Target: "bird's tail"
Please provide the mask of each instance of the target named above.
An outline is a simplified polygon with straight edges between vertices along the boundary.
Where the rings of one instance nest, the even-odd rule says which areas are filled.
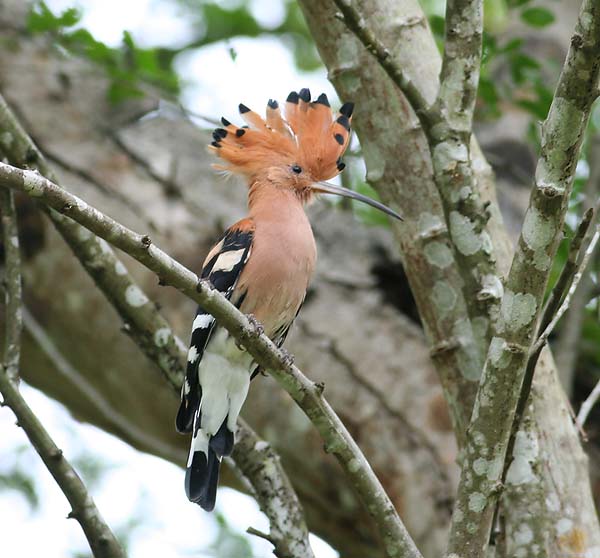
[[[185,488],[188,499],[199,505],[206,511],[213,511],[215,504],[221,458],[228,455],[233,451],[234,435],[227,427],[227,418],[217,432],[212,437],[195,425],[185,477]]]

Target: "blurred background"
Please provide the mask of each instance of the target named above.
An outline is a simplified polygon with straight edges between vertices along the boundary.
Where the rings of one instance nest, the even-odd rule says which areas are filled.
[[[335,108],[340,105],[296,2],[268,0],[210,2],[202,0],[51,0],[27,4],[0,0],[1,36],[6,51],[0,65],[3,92],[31,127],[32,135],[65,177],[83,183],[81,193],[101,205],[115,203],[135,230],[153,229],[164,244],[180,244],[176,256],[193,269],[220,228],[233,220],[243,208],[243,188],[219,183],[210,172],[204,151],[205,133],[222,115],[235,122],[238,102],[260,111],[270,97],[283,101],[291,89],[309,87],[314,93],[326,92]],[[29,261],[31,315],[26,323],[29,352],[24,357],[25,397],[82,476],[107,520],[126,545],[131,556],[261,558],[271,555],[269,543],[243,533],[249,525],[267,531],[267,522],[252,499],[229,487],[220,490],[216,512],[209,516],[185,500],[182,469],[174,464],[184,456],[185,440],[173,441],[173,449],[150,448],[93,412],[85,403],[69,403],[71,396],[59,385],[67,376],[55,376],[57,365],[48,366],[48,353],[69,346],[81,325],[72,314],[101,311],[78,290],[66,292],[56,324],[48,298],[54,291],[58,268],[69,282],[64,253],[42,259],[40,245],[50,254],[55,243],[32,216],[24,245]],[[477,109],[477,136],[497,176],[501,209],[513,238],[518,234],[534,171],[540,123],[546,115],[577,11],[577,1],[485,0],[484,60]],[[0,530],[4,555],[17,558],[44,554],[47,558],[86,557],[90,555],[77,523],[64,519],[70,508],[7,409],[0,409]],[[339,213],[365,230],[352,240],[358,251],[348,274],[378,294],[374,300],[366,293],[360,310],[371,317],[382,300],[391,353],[397,349],[394,337],[404,339],[405,355],[389,367],[395,374],[401,366],[423,371],[421,377],[433,378],[417,315],[385,218],[365,208],[343,207]],[[600,378],[600,334],[596,261],[580,294],[553,341],[563,380],[575,410]],[[452,487],[455,452],[439,390],[418,387],[424,405],[423,424],[444,473],[432,473]],[[570,208],[568,226],[573,227],[584,209],[598,199],[600,143],[597,139],[600,111],[594,111]],[[99,367],[114,375],[113,389],[128,389],[120,374],[143,360],[126,340],[114,353],[130,355],[129,360],[100,366],[87,361],[85,338],[78,338],[77,373],[94,379]],[[292,338],[292,351],[310,370],[331,369],[331,362],[315,362],[315,353],[331,350],[315,341],[306,355],[297,346],[316,335],[309,330],[312,310]],[[360,143],[354,138],[343,179],[346,185],[374,196],[365,180]],[[184,340],[191,306],[159,291],[155,294]],[[272,400],[256,395],[253,408],[260,433],[286,450],[285,432],[273,432],[263,411]],[[324,258],[340,259],[327,239],[338,225],[326,222],[321,205],[313,210],[317,238],[323,245]],[[438,45],[442,46],[444,1],[421,0]],[[312,295],[337,301],[339,283],[324,271],[319,274]],[[58,121],[90,118],[95,143],[85,148],[86,129],[63,129],[53,137]],[[308,429],[304,420],[284,397],[281,404],[293,416],[289,446]],[[187,172],[184,160],[164,155],[189,149],[188,159],[201,159],[206,173]],[[593,414],[587,425],[592,457],[595,461],[599,413]],[[326,558],[337,556],[339,550],[314,537],[315,555]],[[96,105],[84,104],[87,87],[69,89],[78,80],[96,80],[92,89]],[[162,440],[169,439],[172,419],[156,418],[164,427],[147,426]],[[98,192],[117,177],[127,189],[122,200],[112,191]],[[126,153],[105,155],[110,167],[100,165],[108,137]],[[128,206],[136,195],[149,202],[143,215]],[[30,91],[39,84],[41,93],[19,103],[19,88]],[[339,491],[349,516],[354,518],[352,496]],[[329,475],[336,467],[328,462],[311,475]],[[566,242],[557,261],[554,279],[566,257]],[[123,335],[117,328],[105,341],[105,347]],[[180,182],[196,182],[195,190],[177,189]],[[213,187],[221,188],[220,198],[206,201]],[[334,311],[351,322],[353,317],[338,305]],[[430,519],[413,526],[426,534]],[[339,399],[349,405],[354,396],[343,392]],[[84,148],[70,159],[70,144]],[[306,447],[319,452],[319,442],[311,439]],[[187,135],[179,144],[173,138],[184,130]],[[165,417],[171,416],[172,403],[165,403]],[[47,123],[36,119],[36,111],[47,116]],[[107,128],[121,126],[118,137]],[[103,187],[86,191],[88,182]],[[403,395],[391,404],[403,407]],[[360,533],[368,547],[369,535]],[[303,466],[296,461],[292,473]]]

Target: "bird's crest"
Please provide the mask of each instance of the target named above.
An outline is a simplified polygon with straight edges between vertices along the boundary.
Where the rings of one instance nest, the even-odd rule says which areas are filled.
[[[334,118],[326,95],[322,94],[312,103],[309,89],[303,89],[298,93],[290,92],[285,105],[285,119],[276,100],[269,100],[266,111],[266,120],[241,103],[238,111],[248,126],[237,127],[222,117],[223,127],[214,130],[211,148],[226,164],[214,165],[216,169],[242,174],[252,179],[271,167],[289,166],[293,172],[307,172],[314,181],[325,181],[338,174],[345,166],[340,158],[349,144],[353,103],[346,103],[341,107],[338,115]]]

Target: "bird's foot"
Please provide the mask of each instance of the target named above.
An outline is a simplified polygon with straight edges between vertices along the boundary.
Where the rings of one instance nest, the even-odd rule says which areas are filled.
[[[199,279],[196,286],[196,291],[200,292],[204,289],[212,289],[214,288],[212,284],[209,280],[205,279]]]
[[[288,366],[292,366],[294,363],[295,358],[293,354],[289,353],[285,348],[280,348],[280,352],[282,356],[282,360],[285,365]]]
[[[247,317],[249,321],[252,326],[257,337],[263,334],[264,333],[264,329],[263,325],[259,322],[253,314],[248,314]]]

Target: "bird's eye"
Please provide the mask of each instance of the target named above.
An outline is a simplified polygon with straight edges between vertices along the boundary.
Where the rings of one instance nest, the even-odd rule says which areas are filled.
[[[299,165],[295,164],[297,165],[293,165],[291,168],[294,173],[299,174],[302,172],[302,168]]]

